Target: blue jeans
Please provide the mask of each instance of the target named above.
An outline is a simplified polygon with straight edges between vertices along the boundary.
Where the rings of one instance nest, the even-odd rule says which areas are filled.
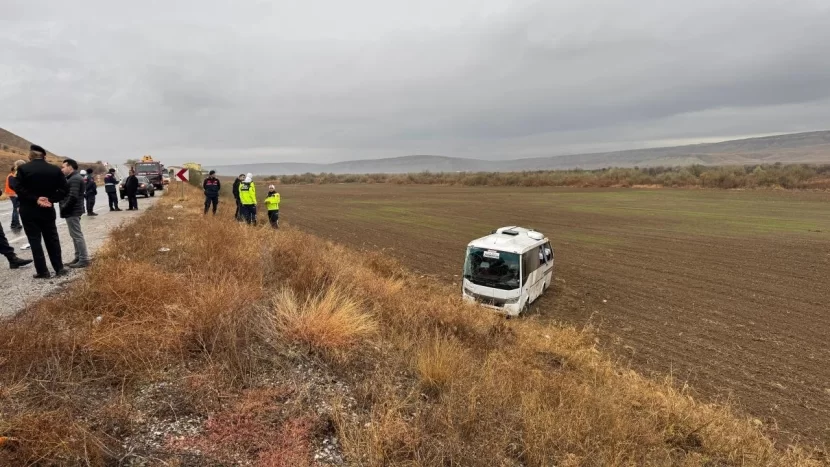
[[[19,200],[17,196],[10,197],[12,205],[12,211],[11,228],[15,229],[16,228],[21,228],[22,226],[20,222],[19,211]]]

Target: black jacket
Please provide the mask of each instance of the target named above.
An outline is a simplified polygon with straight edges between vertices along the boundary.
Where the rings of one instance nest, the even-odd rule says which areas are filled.
[[[220,193],[221,185],[220,181],[216,178],[211,178],[209,177],[204,180],[203,185],[204,192],[206,196],[211,197],[218,197]]]
[[[21,208],[25,209],[34,208],[44,209],[37,206],[37,198],[44,197],[53,203],[58,203],[66,196],[68,189],[67,181],[60,168],[40,158],[19,166],[16,178],[17,193]]]
[[[234,198],[235,198],[238,202],[240,198],[239,193],[239,186],[241,182],[237,177],[234,182],[232,188]]]
[[[66,178],[69,188],[67,194],[64,199],[60,201],[60,218],[77,217],[83,216],[84,211],[84,204],[83,200],[85,191],[84,182],[79,172],[75,171]]]
[[[124,186],[124,190],[127,195],[134,195],[137,193],[139,184],[137,177],[134,175],[130,175],[125,179]]]
[[[117,191],[118,180],[113,173],[107,173],[104,178],[105,188],[105,192],[110,193],[116,193]]]
[[[94,176],[88,176],[85,188],[85,193],[87,197],[88,197],[97,195],[97,185]]]

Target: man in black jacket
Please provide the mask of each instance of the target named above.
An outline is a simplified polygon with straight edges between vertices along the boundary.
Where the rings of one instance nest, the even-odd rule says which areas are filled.
[[[110,168],[104,179],[105,191],[108,196],[108,200],[110,211],[122,211],[118,206],[118,202],[117,189],[118,181],[115,175],[115,168]]]
[[[46,279],[50,278],[41,241],[45,244],[52,265],[57,276],[65,275],[69,272],[63,267],[60,242],[56,225],[56,213],[53,205],[65,197],[68,190],[68,184],[60,168],[50,164],[45,160],[46,152],[41,146],[31,145],[29,157],[30,162],[19,167],[16,178],[17,182],[17,191],[20,201],[20,211],[24,230],[29,241],[37,273],[34,277],[38,279]]]
[[[83,268],[89,266],[89,257],[87,248],[81,228],[81,217],[84,212],[84,201],[85,183],[77,170],[78,166],[77,162],[72,159],[65,159],[61,169],[66,178],[68,185],[68,191],[65,197],[60,203],[60,217],[66,219],[67,227],[75,248],[75,259],[66,265],[72,268]]]
[[[133,169],[130,169],[129,176],[125,179],[124,184],[124,190],[126,195],[128,199],[128,210],[138,210],[137,199],[137,195],[139,184],[138,180]]]
[[[220,180],[215,177],[215,171],[211,170],[208,177],[203,181],[203,187],[205,198],[204,214],[207,214],[211,204],[212,204],[212,209],[213,215],[216,215],[221,185]]]
[[[84,189],[84,194],[86,201],[87,214],[90,216],[97,216],[98,214],[93,211],[97,195],[97,185],[95,181],[94,172],[93,168],[89,168],[87,171],[87,178]]]
[[[233,195],[235,199],[236,203],[236,208],[235,219],[240,222],[243,220],[241,212],[241,204],[239,192],[239,186],[241,182],[245,179],[245,174],[240,174],[234,182],[232,187]]]

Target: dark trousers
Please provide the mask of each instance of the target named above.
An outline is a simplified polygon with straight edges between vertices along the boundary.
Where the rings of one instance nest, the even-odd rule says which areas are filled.
[[[238,198],[234,201],[236,201],[236,206],[235,219],[240,222],[244,220],[243,213],[243,208],[240,200]]]
[[[212,211],[215,216],[219,200],[218,195],[214,196],[206,195],[205,200],[204,210],[204,214],[208,214],[207,213],[212,203]]]
[[[137,198],[137,194],[135,193],[131,193],[133,194],[127,194],[128,202],[128,209],[138,209]]]
[[[56,225],[56,213],[54,208],[29,207],[21,207],[21,216],[24,230],[30,245],[35,266],[36,272],[44,275],[49,273],[45,258],[45,254],[41,240],[45,244],[51,263],[55,271],[60,271],[63,267],[60,242]]]
[[[242,213],[246,223],[255,225],[257,223],[256,214],[256,205],[242,205]]]
[[[107,192],[108,200],[109,204],[109,208],[112,210],[118,209],[118,198],[116,193],[114,192]]]
[[[87,214],[92,214],[94,210],[94,207],[96,199],[96,195],[92,194],[88,194],[85,196],[86,202],[86,206]]]
[[[279,228],[278,224],[279,220],[279,210],[269,210],[268,213],[268,217],[270,225],[274,228]]]
[[[17,196],[10,197],[12,205],[12,217],[10,226],[13,229],[22,227],[21,226],[19,214],[19,206],[20,208],[19,199]]]
[[[0,225],[0,255],[8,257],[12,257],[14,254],[14,249],[10,245],[6,237],[1,224]]]

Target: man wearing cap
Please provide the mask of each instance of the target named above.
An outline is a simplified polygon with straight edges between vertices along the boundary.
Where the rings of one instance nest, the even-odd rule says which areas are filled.
[[[215,176],[215,171],[211,170],[208,177],[203,181],[203,188],[205,197],[204,214],[206,215],[212,203],[212,209],[213,215],[216,215],[221,185],[220,181]]]
[[[118,181],[115,175],[115,168],[110,168],[108,172],[104,178],[105,192],[107,193],[110,211],[122,211],[118,206],[118,202],[117,189]]]
[[[20,212],[24,230],[29,241],[37,273],[34,277],[38,279],[46,279],[50,277],[41,240],[45,246],[56,275],[61,276],[68,273],[63,264],[61,256],[61,247],[56,224],[56,213],[54,204],[64,199],[68,191],[68,183],[61,169],[45,161],[46,151],[38,145],[30,145],[29,162],[19,167],[16,176],[16,188],[20,203]]]

